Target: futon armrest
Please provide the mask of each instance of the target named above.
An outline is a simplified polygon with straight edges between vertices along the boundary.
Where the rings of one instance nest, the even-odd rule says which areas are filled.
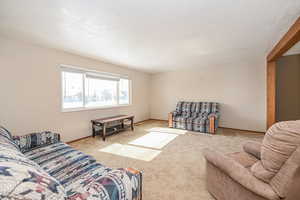
[[[14,141],[19,147],[22,153],[44,146],[45,146],[59,142],[60,142],[60,136],[58,133],[54,133],[49,131],[43,131],[45,132],[33,133],[22,136],[15,136],[13,137]]]
[[[207,161],[213,165],[218,168],[237,182],[247,189],[267,199],[273,200],[277,200],[281,199],[279,197],[271,187],[270,185],[263,182],[259,180],[252,175],[250,171],[245,168],[240,164],[228,156],[220,154],[218,152],[207,149],[205,149],[203,153]]]
[[[261,158],[260,149],[261,151],[261,143],[255,142],[248,142],[244,144],[243,147],[244,151],[254,156],[258,159],[260,160]]]
[[[127,175],[130,177],[135,177],[136,183],[135,188],[133,185],[132,198],[132,199],[141,200],[142,200],[142,180],[143,182],[142,172],[138,170],[131,168],[126,168],[122,170],[125,170]],[[133,180],[133,178],[130,179]]]

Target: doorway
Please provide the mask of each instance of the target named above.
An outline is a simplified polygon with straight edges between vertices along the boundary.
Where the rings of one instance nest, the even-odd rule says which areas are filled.
[[[276,122],[282,121],[295,120],[300,119],[300,53],[295,55],[291,55],[285,56],[280,57],[276,62]]]

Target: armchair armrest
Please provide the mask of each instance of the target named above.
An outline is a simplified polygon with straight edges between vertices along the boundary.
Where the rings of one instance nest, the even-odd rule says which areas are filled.
[[[260,152],[261,146],[261,144],[257,142],[248,142],[244,144],[243,147],[244,151],[254,156],[258,159],[260,160],[261,158]]]
[[[170,112],[168,115],[168,127],[171,128],[173,127],[173,112]]]
[[[215,133],[216,130],[218,126],[218,121],[220,117],[220,113],[218,112],[212,112],[214,113],[209,113],[207,117],[209,121],[209,132],[211,133]]]
[[[213,118],[218,119],[220,118],[220,113],[218,112],[213,112],[209,114],[208,117],[209,118],[215,117]]]
[[[265,198],[272,200],[277,200],[281,199],[279,197],[271,187],[270,185],[259,180],[252,175],[251,172],[238,163],[228,156],[220,154],[217,152],[207,149],[205,149],[203,153],[207,161],[208,162],[209,162],[221,170],[237,182],[247,189]]]
[[[37,148],[55,143],[60,142],[60,134],[51,132],[49,131],[43,131],[45,132],[33,133],[22,136],[15,136],[13,137],[14,141],[19,147],[21,151],[23,153],[31,150]]]
[[[169,128],[172,128],[173,126],[173,117],[181,113],[177,112],[178,111],[172,111],[174,112],[170,112],[168,115],[168,124]]]

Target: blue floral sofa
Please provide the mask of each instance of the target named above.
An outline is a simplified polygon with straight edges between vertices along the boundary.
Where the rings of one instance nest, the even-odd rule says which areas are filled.
[[[168,117],[169,119],[169,127],[172,128],[187,129],[185,130],[196,131],[206,133],[215,133],[218,127],[219,119],[220,117],[219,104],[214,102],[189,102],[181,101],[177,103],[176,110],[170,113]]]
[[[4,128],[0,126],[0,200],[20,199],[33,200],[86,200],[141,200],[142,196],[141,188],[142,186],[142,175],[140,172],[130,168],[124,169],[112,169],[104,166],[97,162],[94,158],[79,151],[60,141],[60,135],[52,132],[33,133],[28,135],[18,137],[14,137]]]

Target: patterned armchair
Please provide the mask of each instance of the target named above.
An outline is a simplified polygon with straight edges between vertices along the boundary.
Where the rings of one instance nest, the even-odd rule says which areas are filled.
[[[189,102],[179,101],[176,107],[176,110],[170,113],[168,118],[170,128],[177,128],[184,129],[192,131],[197,131],[207,133],[215,133],[216,129],[217,129],[220,116],[219,109],[219,104],[212,102]]]

